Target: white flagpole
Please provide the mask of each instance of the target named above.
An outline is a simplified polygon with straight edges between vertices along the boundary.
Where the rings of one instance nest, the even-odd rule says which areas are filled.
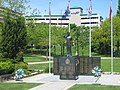
[[[51,62],[50,64],[51,58],[51,2],[49,2],[49,75],[51,72]]]
[[[89,44],[90,44],[89,47],[89,57],[91,57],[91,35],[92,37],[91,32],[91,16],[89,16],[90,18],[90,27],[89,25],[90,30],[90,34],[89,37],[90,35]]]
[[[91,30],[91,22],[92,10],[92,5],[91,0],[90,1],[89,13],[90,15],[89,16],[90,20],[90,24],[89,29],[90,29],[89,38],[89,57],[91,57],[91,41],[92,43],[91,39],[91,35],[92,37],[91,33],[92,35]]]
[[[110,16],[111,22],[111,74],[113,74],[113,29],[112,16],[112,12],[109,14],[111,14],[111,18]],[[111,4],[110,9],[112,8],[112,0],[111,0]]]
[[[69,33],[70,31],[70,16],[69,18]],[[70,11],[70,0],[68,0],[69,8]]]

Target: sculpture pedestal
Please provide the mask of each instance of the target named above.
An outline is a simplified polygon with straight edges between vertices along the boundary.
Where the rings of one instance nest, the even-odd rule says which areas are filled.
[[[74,80],[78,78],[78,75],[92,75],[92,72],[91,72],[93,68],[97,66],[100,67],[101,67],[101,59],[100,57],[96,57],[80,56],[74,56],[72,57],[54,57],[53,66],[53,71],[54,75],[60,75],[60,79]]]
[[[75,58],[73,57],[60,57],[60,62],[59,60],[60,64],[59,62],[59,67],[60,79],[75,80],[78,79],[77,68],[78,64]]]

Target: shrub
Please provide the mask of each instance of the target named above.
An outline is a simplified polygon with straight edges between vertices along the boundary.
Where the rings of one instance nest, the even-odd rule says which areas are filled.
[[[15,65],[15,70],[20,69],[18,68],[27,69],[27,66],[28,64],[24,62],[20,62],[16,64]]]
[[[26,69],[23,69],[25,74],[28,75],[32,73]]]
[[[13,65],[10,61],[8,62],[0,62],[0,75],[5,74],[10,74],[14,72],[14,63]]]

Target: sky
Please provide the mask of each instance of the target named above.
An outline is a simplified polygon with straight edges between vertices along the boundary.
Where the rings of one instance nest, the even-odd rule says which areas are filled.
[[[63,14],[65,11],[68,5],[68,0],[28,0],[31,1],[27,4],[33,9],[37,8],[37,10],[39,10],[41,15],[48,14],[49,10],[49,2],[51,2],[51,13],[54,14],[58,14],[56,15],[61,14]],[[99,13],[103,18],[104,19],[109,17],[110,9],[110,2],[111,0],[91,0],[92,2],[92,13]],[[89,8],[90,4],[89,0],[70,0],[70,7],[82,7],[83,9],[83,13],[88,13],[87,9]],[[113,15],[117,15],[116,14],[118,7],[118,0],[112,0],[112,13]]]

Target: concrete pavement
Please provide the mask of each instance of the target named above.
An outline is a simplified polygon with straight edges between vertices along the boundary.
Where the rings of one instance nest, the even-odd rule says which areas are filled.
[[[48,61],[43,62],[28,62],[28,65],[39,64],[45,64],[50,63],[48,62],[50,61]],[[53,61],[51,61],[49,62],[52,63],[53,63]]]
[[[108,75],[102,74],[102,75],[96,83],[94,82],[99,78],[92,76],[79,76],[79,79],[75,80],[61,80],[59,79],[59,75],[47,74],[41,74],[37,75],[30,77],[22,79],[24,81],[22,82],[33,83],[42,83],[44,84],[30,89],[31,90],[66,90],[76,84],[94,84],[109,85],[116,85],[120,86],[120,75]],[[17,82],[15,81],[10,81],[13,82]]]

